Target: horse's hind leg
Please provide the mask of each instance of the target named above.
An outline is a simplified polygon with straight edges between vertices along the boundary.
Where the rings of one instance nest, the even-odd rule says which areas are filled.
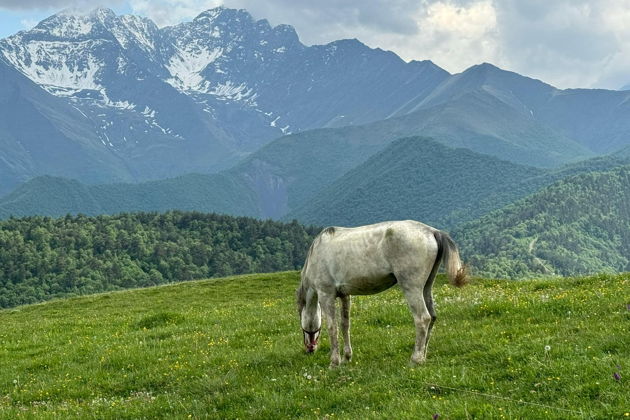
[[[323,313],[326,318],[331,348],[331,356],[330,369],[339,366],[341,360],[340,358],[338,342],[338,337],[336,319],[336,297],[333,295],[320,295],[320,303]]]
[[[435,276],[435,269],[431,274],[424,287],[423,295],[426,306],[431,318],[426,338],[424,350],[425,359],[432,330],[432,329],[437,318],[437,315],[434,307],[434,303],[432,293],[432,287]]]
[[[428,338],[429,329],[432,319],[424,300],[423,291],[423,287],[419,281],[405,281],[398,276],[397,277],[413,316],[416,332],[416,339],[414,349],[410,360],[414,364],[423,363],[426,359],[426,345]]]
[[[350,338],[350,315],[351,299],[349,295],[341,297],[341,301],[342,305],[341,314],[342,318],[341,319],[342,329],[344,340],[344,361],[350,361],[352,357],[352,350]]]

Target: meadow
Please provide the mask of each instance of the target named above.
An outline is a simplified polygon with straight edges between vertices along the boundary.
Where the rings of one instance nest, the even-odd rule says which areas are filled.
[[[454,419],[553,418],[630,418],[630,274],[543,280],[511,281],[476,279],[462,290],[451,287],[440,276],[434,290],[438,313],[426,364],[414,368],[409,365],[414,336],[413,320],[397,287],[378,295],[353,298],[352,321],[354,360],[334,370],[328,370],[329,341],[325,332],[318,353],[304,355],[293,294],[300,278],[297,271],[214,279],[65,299],[0,311],[0,417],[5,418],[346,418]]]

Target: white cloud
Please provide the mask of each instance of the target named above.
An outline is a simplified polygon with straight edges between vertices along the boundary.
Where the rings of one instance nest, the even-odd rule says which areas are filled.
[[[492,61],[496,58],[498,46],[496,30],[496,18],[495,11],[490,0],[485,0],[464,5],[459,5],[449,1],[435,1],[430,3],[422,13],[415,16],[421,31],[416,36],[410,39],[402,39],[400,44],[391,46],[407,59],[417,58],[419,54],[452,72],[458,72],[472,65],[485,61]]]
[[[0,0],[0,10],[4,9],[17,11],[32,10],[51,10],[70,7],[79,8],[93,8],[102,5],[117,5],[123,2],[123,0],[107,0],[95,2],[91,0]]]
[[[27,19],[21,19],[20,23],[23,27],[25,30],[29,30],[33,28],[33,27],[37,25],[38,21],[34,19],[30,19],[26,18]]]
[[[501,53],[497,58],[498,64],[541,79],[561,87],[585,87],[600,86],[607,65],[620,50],[620,45],[616,35],[616,30],[607,26],[605,22],[613,1],[601,2],[582,0],[557,0],[553,2],[508,0],[496,1],[498,39],[501,44]],[[609,85],[605,87],[618,87]]]
[[[201,1],[179,0],[128,0],[134,13],[151,18],[158,26],[165,26],[174,25],[183,21],[190,20],[203,11],[216,7],[225,3],[221,0],[205,0]]]

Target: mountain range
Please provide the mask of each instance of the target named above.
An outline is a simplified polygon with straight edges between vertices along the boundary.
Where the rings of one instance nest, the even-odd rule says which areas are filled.
[[[41,214],[58,217],[70,213],[92,215],[139,211],[194,210],[263,218],[271,217],[322,226],[329,225],[354,226],[389,219],[416,219],[446,229],[452,229],[571,176],[604,171],[630,164],[630,157],[622,154],[594,158],[556,168],[538,168],[514,163],[464,149],[445,146],[429,138],[411,137],[395,140],[385,146],[356,142],[354,137],[330,136],[330,142],[312,142],[306,135],[311,131],[298,135],[304,148],[296,150],[279,141],[273,142],[233,169],[216,174],[191,174],[170,179],[132,184],[85,185],[75,180],[48,176],[34,178],[0,200],[0,218]],[[289,142],[292,136],[281,138]],[[338,152],[329,156],[330,149]],[[271,166],[275,159],[279,164]]]
[[[385,118],[395,112],[401,104],[429,90],[449,74],[430,62],[405,62],[392,53],[369,48],[355,40],[338,41],[324,46],[307,47],[300,42],[294,29],[287,25],[272,26],[265,20],[255,20],[244,10],[217,8],[202,13],[191,22],[160,29],[149,19],[133,16],[118,16],[108,9],[96,9],[88,14],[59,13],[44,20],[32,29],[0,40],[0,69],[11,76],[1,78],[0,89],[12,93],[3,102],[7,107],[16,102],[32,103],[40,120],[34,121],[28,109],[16,109],[12,115],[3,114],[0,124],[5,128],[2,139],[13,147],[3,150],[2,170],[5,174],[0,191],[5,193],[18,183],[36,175],[63,175],[87,181],[135,181],[164,178],[191,172],[209,173],[229,167],[267,142],[281,135],[318,127],[361,123]],[[61,140],[78,150],[84,148],[94,153],[41,162],[34,155],[39,144],[50,144],[54,149]],[[66,165],[71,160],[89,161],[94,174]],[[20,158],[25,162],[19,166],[12,164]]]
[[[324,45],[305,46],[290,25],[271,26],[267,20],[255,20],[247,11],[220,7],[200,13],[193,21],[159,29],[149,18],[117,14],[102,7],[85,14],[65,10],[46,19],[31,29],[0,40],[0,143],[0,194],[6,194],[25,181],[41,174],[73,178],[88,184],[157,180],[195,172],[205,174],[227,170],[251,158],[264,146],[275,140],[300,150],[300,136],[285,140],[286,135],[306,133],[306,138],[351,137],[378,132],[366,142],[379,145],[379,150],[398,137],[421,135],[453,147],[462,147],[528,166],[551,167],[611,152],[630,146],[630,92],[580,89],[561,90],[536,80],[483,63],[453,76],[428,60],[405,62],[392,52],[370,48],[355,39],[341,40]],[[292,209],[290,203],[263,211],[262,215],[275,217]],[[369,149],[351,163],[362,163],[376,149]],[[273,199],[258,191],[265,209]],[[256,170],[261,177],[274,177],[259,165]],[[257,189],[257,177],[250,174],[250,188]],[[346,130],[339,133],[321,128]]]

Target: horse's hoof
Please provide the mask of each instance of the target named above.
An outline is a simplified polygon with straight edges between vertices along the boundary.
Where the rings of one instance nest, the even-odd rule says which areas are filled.
[[[334,369],[340,366],[340,361],[338,357],[336,358],[331,360],[329,367],[329,369]]]
[[[352,361],[352,356],[351,354],[349,354],[344,355],[343,363],[344,362],[348,363]]]
[[[412,357],[409,363],[411,367],[414,367],[425,363],[426,359],[424,358],[414,358]]]

